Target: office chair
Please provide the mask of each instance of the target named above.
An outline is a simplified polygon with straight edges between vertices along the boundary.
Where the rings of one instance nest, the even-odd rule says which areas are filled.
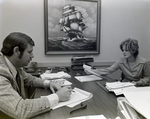
[[[121,72],[120,81],[121,83],[125,77],[123,73],[124,72]]]

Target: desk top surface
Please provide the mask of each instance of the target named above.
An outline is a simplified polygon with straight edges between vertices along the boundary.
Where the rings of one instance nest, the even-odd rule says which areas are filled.
[[[92,93],[93,95],[93,97],[83,103],[87,104],[87,108],[76,111],[71,114],[70,115],[71,108],[65,106],[54,110],[52,110],[48,112],[37,116],[32,119],[65,119],[73,117],[91,115],[100,115],[102,114],[107,118],[115,119],[117,116],[117,98],[114,93],[108,92],[107,92],[102,88],[96,84],[96,81],[88,82],[80,82],[76,79],[73,77],[77,75],[86,75],[84,71],[75,71],[69,70],[69,72],[68,72],[71,76],[71,78],[67,79],[68,81],[72,82],[72,87],[76,87]],[[49,90],[41,89],[37,89],[35,97],[39,97],[42,95],[46,95],[50,93],[50,91]],[[110,79],[108,77],[107,80],[105,79],[97,82],[101,82],[103,84],[108,80]]]

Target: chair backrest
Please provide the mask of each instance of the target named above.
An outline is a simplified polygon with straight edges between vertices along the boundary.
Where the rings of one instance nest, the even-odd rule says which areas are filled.
[[[122,82],[125,76],[124,76],[123,72],[121,72],[120,81]]]

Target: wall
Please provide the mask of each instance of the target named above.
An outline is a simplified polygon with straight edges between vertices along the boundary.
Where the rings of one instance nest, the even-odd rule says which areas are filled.
[[[149,45],[150,47],[150,0],[101,0],[101,26],[100,55],[94,55],[95,62],[113,62],[122,56],[122,54],[119,48],[119,45],[121,41],[129,37],[138,39],[140,47],[140,55],[146,59],[150,60]],[[66,63],[70,62],[72,55],[54,55],[46,56],[44,53],[44,9],[43,0],[0,0],[0,47],[2,47],[2,41],[10,32],[17,31],[23,32],[27,34],[33,38],[36,44],[36,47],[34,47],[34,54],[35,56],[33,60],[42,63],[49,63],[47,62],[56,63]]]

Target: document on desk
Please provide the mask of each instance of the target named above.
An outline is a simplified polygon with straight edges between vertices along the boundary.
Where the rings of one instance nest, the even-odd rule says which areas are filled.
[[[103,116],[105,115],[90,115],[86,116],[82,116],[78,117],[68,118],[69,119],[107,119]]]
[[[75,78],[81,82],[86,82],[98,80],[102,80],[103,79],[95,75],[87,75],[85,76],[75,76]]]
[[[131,88],[131,89],[135,88],[134,84],[130,82],[122,82],[118,81],[116,82],[106,82],[106,88],[110,91],[114,92],[116,95],[120,95],[124,93],[122,91],[126,89]]]
[[[75,87],[72,92],[71,96],[69,100],[64,102],[59,102],[58,105],[57,105],[51,109],[56,109],[63,106],[73,107],[81,103],[82,102],[83,102],[93,97],[93,94],[89,92],[83,90]]]
[[[115,94],[116,95],[122,95],[124,90],[129,89],[133,90],[137,87],[133,86],[129,86],[131,87],[126,87],[118,89],[114,89],[113,91]]]
[[[44,73],[40,75],[42,79],[51,79],[64,78],[71,78],[71,76],[67,73],[63,72],[65,71],[59,71],[61,72],[53,73]]]
[[[54,82],[60,84],[62,86],[68,86],[72,85],[72,83],[65,79],[53,79],[55,80],[51,80],[49,81]]]
[[[127,87],[134,86],[134,84],[130,82],[122,82],[118,81],[116,82],[106,82],[106,86],[107,86],[109,90],[117,89]]]
[[[125,91],[122,93],[126,96],[125,97],[133,108],[142,115],[146,118],[149,119],[150,117],[150,86],[146,87],[141,87],[134,89],[136,90],[131,90]]]

